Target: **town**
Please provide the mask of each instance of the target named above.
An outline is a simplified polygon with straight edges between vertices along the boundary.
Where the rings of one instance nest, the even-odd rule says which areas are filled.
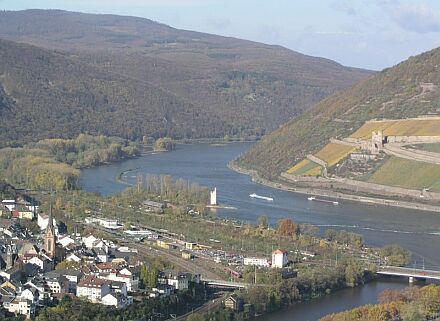
[[[166,297],[179,291],[187,290],[191,283],[199,284],[203,282],[204,286],[211,286],[223,290],[230,290],[246,287],[250,285],[236,280],[242,277],[240,269],[247,266],[282,269],[284,278],[296,277],[296,273],[292,269],[293,264],[288,258],[288,252],[278,249],[273,251],[271,259],[260,257],[247,257],[236,255],[204,245],[180,240],[164,230],[149,229],[132,226],[125,228],[118,220],[99,217],[86,217],[84,224],[95,227],[95,231],[106,231],[112,240],[117,236],[118,244],[110,239],[101,238],[92,234],[68,233],[65,225],[54,218],[51,205],[48,215],[42,212],[39,206],[21,197],[17,199],[6,199],[1,202],[0,253],[0,293],[1,301],[0,316],[11,315],[21,315],[32,319],[43,306],[52,305],[67,295],[85,298],[91,302],[118,308],[125,308],[133,303],[133,296],[141,295],[153,299]],[[146,267],[138,247],[146,242],[154,247],[148,247],[151,253],[161,256],[160,250],[174,250],[182,256],[174,258],[183,262],[190,261],[196,256],[210,261],[215,264],[225,260],[237,268],[225,268],[224,273],[230,275],[230,281],[224,281],[211,272],[202,273],[177,270],[158,270],[148,275],[149,279],[145,280]],[[234,310],[241,311],[244,306],[237,296],[233,294],[224,298],[224,304]],[[163,204],[146,200],[143,204],[147,210],[163,210]],[[36,222],[39,230],[36,234],[18,222]],[[314,253],[302,253],[312,257]]]

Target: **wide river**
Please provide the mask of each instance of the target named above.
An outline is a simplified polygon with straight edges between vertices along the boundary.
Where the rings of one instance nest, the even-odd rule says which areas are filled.
[[[258,216],[264,214],[268,216],[272,225],[282,218],[288,217],[299,223],[310,223],[322,229],[328,228],[343,229],[362,234],[366,243],[373,246],[382,246],[386,244],[399,244],[413,252],[413,266],[422,267],[422,261],[426,268],[438,269],[440,265],[440,214],[406,209],[367,205],[341,201],[337,206],[307,200],[307,196],[274,189],[254,183],[248,176],[237,173],[227,168],[227,163],[250,147],[250,143],[233,143],[225,145],[195,144],[191,145],[180,145],[172,152],[151,154],[109,165],[84,170],[81,179],[82,189],[107,195],[124,190],[128,186],[118,182],[119,173],[124,172],[122,179],[129,184],[135,184],[138,174],[169,174],[176,178],[180,177],[212,188],[217,187],[218,202],[236,209],[218,209],[219,216],[235,218],[247,222],[255,222]],[[342,310],[358,305],[375,302],[376,295],[384,288],[401,288],[405,286],[404,282],[386,282],[380,281],[356,289],[344,290],[325,298],[306,303],[302,303],[289,310],[270,315],[264,319],[274,321],[289,320],[302,321],[315,320],[328,313]],[[273,202],[249,198],[252,193],[273,197]]]

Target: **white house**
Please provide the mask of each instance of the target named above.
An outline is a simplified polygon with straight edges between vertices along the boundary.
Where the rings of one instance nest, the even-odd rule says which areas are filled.
[[[280,249],[279,249],[272,251],[272,268],[282,268],[287,265],[288,261],[288,252],[285,251]]]
[[[38,289],[33,287],[29,287],[22,291],[19,297],[23,299],[28,300],[35,304],[38,304],[40,295]]]
[[[97,242],[97,238],[90,234],[90,235],[87,236],[82,238],[82,242],[85,246],[85,247],[89,249],[93,248],[93,244],[94,244],[96,240]]]
[[[36,307],[34,303],[29,300],[22,298],[16,298],[9,304],[8,311],[11,313],[24,315],[28,318],[33,318],[34,314],[35,316],[35,311]]]
[[[110,285],[109,281],[91,276],[89,276],[84,278],[78,283],[77,288],[77,297],[85,297],[92,302],[96,303],[101,301],[103,297],[111,292]]]
[[[174,286],[176,290],[183,290],[188,289],[188,278],[184,275],[180,275],[174,276],[170,275],[167,281],[168,285]]]
[[[265,267],[269,267],[270,265],[269,260],[265,258],[249,257],[248,258],[244,258],[244,265],[251,266]]]
[[[119,280],[125,282],[127,286],[127,290],[131,292],[133,291],[137,291],[139,288],[139,269],[133,268],[124,268],[118,272],[118,277],[121,279]]]
[[[71,244],[74,244],[75,242],[70,236],[66,235],[58,238],[58,243],[64,248]]]
[[[126,297],[121,294],[117,293],[109,293],[102,298],[102,304],[110,306],[113,306],[117,308],[124,308],[126,305]]]
[[[54,272],[50,272],[45,275],[45,277],[46,283],[52,293],[68,293],[69,291],[69,282],[65,276],[59,275],[55,270]]]
[[[28,263],[36,265],[42,272],[47,272],[53,270],[54,266],[53,265],[53,261],[48,258],[43,256],[44,255],[38,255],[40,256],[35,256],[23,263]]]

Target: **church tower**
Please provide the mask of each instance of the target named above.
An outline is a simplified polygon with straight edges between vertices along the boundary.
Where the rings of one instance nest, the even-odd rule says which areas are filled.
[[[48,219],[48,223],[46,228],[44,240],[44,250],[47,255],[51,258],[54,259],[56,256],[56,242],[55,229],[53,224],[52,207],[52,203],[50,206],[50,210]]]

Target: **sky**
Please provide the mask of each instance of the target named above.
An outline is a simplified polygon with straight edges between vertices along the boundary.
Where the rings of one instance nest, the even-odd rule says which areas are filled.
[[[440,46],[440,0],[270,0],[109,0],[0,0],[0,10],[19,10],[35,8],[48,9],[57,9],[93,13],[107,13],[145,17],[178,28],[234,37],[283,46],[305,54],[328,58],[347,66],[379,70],[392,66],[409,57]]]

